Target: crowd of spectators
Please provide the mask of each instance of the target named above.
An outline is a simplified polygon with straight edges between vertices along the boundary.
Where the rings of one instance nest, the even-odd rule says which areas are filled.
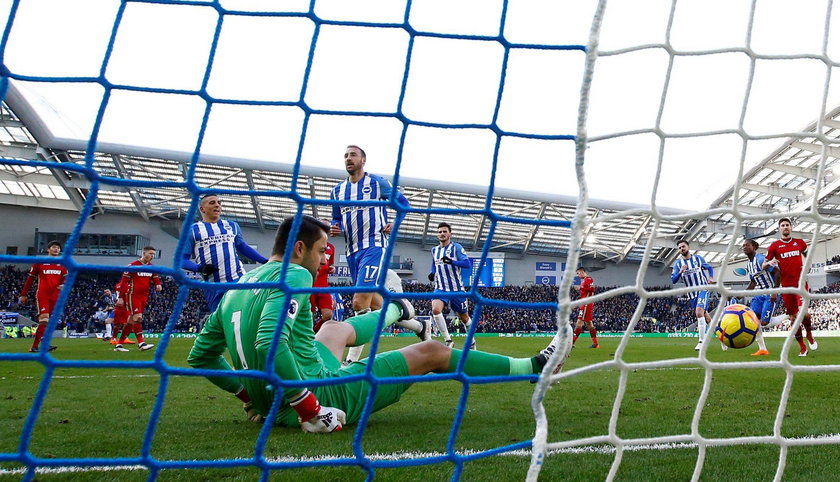
[[[831,258],[826,260],[826,265],[829,265],[840,264],[840,255],[836,255]]]
[[[502,333],[548,331],[554,331],[556,311],[552,309],[536,309],[538,303],[553,305],[557,301],[558,290],[557,286],[530,285],[495,288],[479,288],[478,293],[488,301],[482,304],[478,319],[477,333]],[[77,331],[95,331],[101,327],[95,323],[96,303],[105,288],[113,289],[119,279],[120,273],[83,271],[77,276],[62,315],[60,328]],[[679,332],[696,322],[687,297],[656,296],[656,293],[671,287],[647,287],[652,296],[647,298],[640,320],[635,328],[636,332]],[[640,299],[636,293],[626,293],[606,298],[596,303],[594,317],[595,326],[601,331],[624,331],[638,306]],[[29,301],[20,307],[17,300],[28,272],[10,265],[0,269],[0,311],[16,311],[32,319],[37,318],[34,293],[30,293]],[[176,302],[179,287],[172,279],[164,278],[161,293],[152,292],[144,317],[144,330],[161,333],[168,322]],[[187,300],[179,314],[174,329],[177,333],[195,331],[208,311],[200,290],[190,290]],[[837,329],[840,318],[840,299],[811,299],[810,311],[815,329]],[[404,291],[414,293],[429,293],[434,289],[430,283],[403,282]],[[431,315],[431,300],[417,299],[413,301],[419,315]],[[351,295],[343,295],[345,317],[352,316]],[[840,281],[822,289],[816,293],[840,293]],[[616,287],[597,287],[596,294],[613,291]],[[451,323],[450,331],[463,332],[465,328]],[[534,305],[534,308],[510,306],[511,302]],[[577,310],[571,310],[570,321],[576,318]],[[476,304],[471,302],[471,317]],[[577,293],[573,290],[571,299],[576,299]],[[716,308],[713,300],[710,311]],[[452,312],[448,317],[457,320]]]

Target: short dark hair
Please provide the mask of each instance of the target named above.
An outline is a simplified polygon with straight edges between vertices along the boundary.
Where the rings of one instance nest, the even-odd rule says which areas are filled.
[[[309,215],[301,215],[301,221],[296,241],[302,241],[307,248],[311,248],[314,244],[316,240],[320,238],[321,233],[328,234],[330,229],[327,224]],[[284,220],[277,229],[274,245],[272,250],[272,254],[281,256],[285,254],[286,245],[295,219],[294,215]]]
[[[56,240],[52,240],[48,242],[46,248],[48,249],[55,245],[59,246],[59,248],[62,248],[62,244],[58,241]]]
[[[583,266],[578,266],[575,271],[577,272],[578,271],[582,271],[586,272],[586,268]]]
[[[349,145],[348,144],[347,149],[352,148],[358,149],[363,157],[366,159],[366,152],[360,147],[356,145]]]
[[[679,246],[679,244],[684,243],[688,246],[690,246],[690,244],[688,240],[684,238],[681,239],[676,242],[676,246]]]
[[[445,222],[440,222],[438,225],[438,229],[443,228],[443,227],[447,228],[450,232],[451,234],[452,230],[451,225]]]
[[[146,246],[142,248],[142,252],[151,251],[157,251],[155,247],[151,246]]]
[[[784,217],[779,219],[777,224],[780,225],[781,223],[786,221],[787,222],[792,226],[792,222],[790,218]]]
[[[753,248],[757,250],[759,247],[759,243],[754,239],[747,239],[746,242],[750,244]]]

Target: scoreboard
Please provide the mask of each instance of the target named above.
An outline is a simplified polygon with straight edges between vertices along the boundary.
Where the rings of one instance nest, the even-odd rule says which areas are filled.
[[[472,263],[472,270],[462,270],[462,280],[465,286],[472,286],[473,282],[477,283],[477,287],[501,287],[505,286],[505,262],[504,253],[489,253],[485,263],[480,271],[481,252],[466,252]]]

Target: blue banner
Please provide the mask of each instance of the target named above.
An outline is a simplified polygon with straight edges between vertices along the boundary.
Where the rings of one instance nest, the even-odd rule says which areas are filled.
[[[0,312],[0,323],[5,324],[17,324],[19,315],[19,313],[15,312]]]
[[[535,279],[535,284],[546,285],[556,285],[557,283],[557,277],[555,276],[537,276]]]

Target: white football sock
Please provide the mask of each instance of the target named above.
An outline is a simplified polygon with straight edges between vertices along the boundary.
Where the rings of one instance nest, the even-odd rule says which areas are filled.
[[[707,328],[707,323],[705,317],[698,317],[697,319],[698,333],[699,339],[701,342],[704,340]]]
[[[422,331],[423,327],[422,323],[417,320],[413,318],[412,319],[404,320],[395,322],[395,325],[409,330],[417,334],[418,334]]]
[[[766,351],[767,349],[765,341],[763,335],[763,331],[760,325],[756,335],[756,340],[759,346],[759,349],[762,350]]]
[[[778,325],[789,320],[789,316],[786,314],[782,314],[784,315],[778,315],[774,317],[771,317],[770,320],[766,326],[768,328],[770,328]]]
[[[433,315],[434,322],[435,321],[439,331],[445,342],[446,341],[450,341],[451,339],[446,323],[446,321],[443,315],[441,313]]]
[[[350,362],[354,362],[359,360],[365,345],[361,345],[359,346],[349,347],[347,356],[346,357],[346,361]]]
[[[108,323],[110,324],[106,324],[105,333],[105,337],[112,337],[112,324]]]

